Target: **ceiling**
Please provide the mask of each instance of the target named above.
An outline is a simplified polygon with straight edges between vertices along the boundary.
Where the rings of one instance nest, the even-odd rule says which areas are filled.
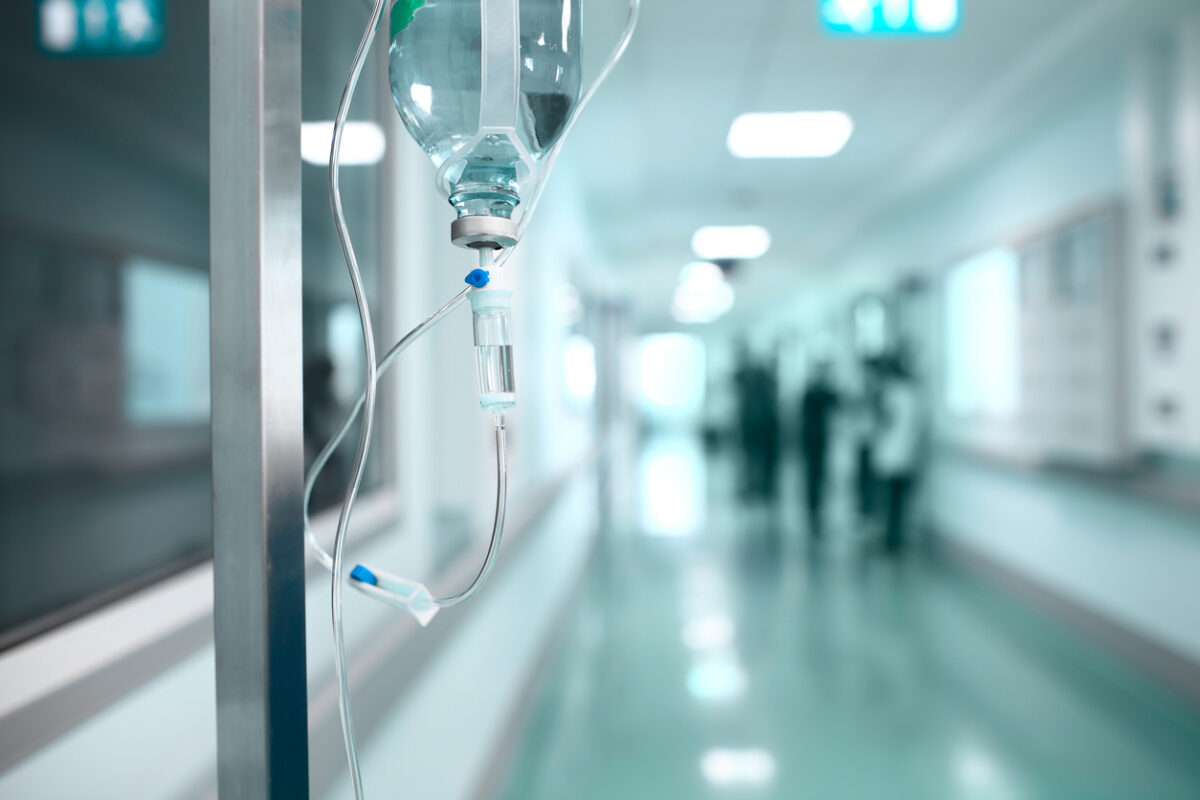
[[[1062,104],[1119,74],[1128,46],[1181,4],[1167,0],[965,0],[960,30],[950,37],[833,37],[820,29],[816,0],[644,0],[641,22],[629,52],[581,120],[564,152],[563,165],[584,205],[599,257],[616,271],[638,276],[634,305],[643,326],[670,325],[667,309],[680,268],[691,259],[690,237],[698,227],[709,224],[763,224],[775,239],[771,253],[736,276],[739,297],[733,318],[744,318],[778,297],[780,281],[808,280],[871,222],[899,204],[972,166],[1049,118]],[[845,110],[855,119],[855,133],[842,153],[825,160],[738,160],[727,152],[724,139],[733,118],[744,111]],[[606,33],[617,29],[623,2],[596,11],[595,27]],[[606,44],[591,36],[584,43],[602,51]]]
[[[706,224],[764,224],[775,238],[772,252],[737,275],[738,300],[732,322],[757,313],[779,298],[779,286],[820,279],[822,268],[872,223],[899,205],[976,165],[1046,120],[1066,102],[1119,73],[1127,46],[1191,0],[966,0],[959,32],[940,38],[850,38],[827,35],[819,28],[816,0],[643,0],[642,20],[628,53],[575,129],[548,192],[579,205],[597,257],[629,290],[641,326],[669,326],[668,307],[680,268],[691,259],[691,233]],[[150,60],[49,62],[32,50],[33,4],[18,4],[12,25],[0,27],[0,110],[9,115],[46,114],[59,126],[80,131],[143,163],[152,163],[203,190],[207,175],[207,20],[203,3],[171,2],[169,8],[171,30],[164,52]],[[841,154],[826,160],[736,160],[724,147],[729,124],[742,111],[845,110],[856,120],[855,133]],[[303,51],[305,116],[325,117],[336,101],[366,4],[361,0],[305,0]],[[615,39],[625,14],[622,0],[584,0],[586,57],[594,70]],[[305,167],[305,208],[309,223],[327,226],[322,170]],[[351,202],[351,213],[364,215],[373,195],[364,187]]]

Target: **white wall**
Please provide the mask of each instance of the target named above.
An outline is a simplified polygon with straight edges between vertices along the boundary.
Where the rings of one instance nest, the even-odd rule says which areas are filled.
[[[1071,489],[1069,483],[1049,483],[1033,474],[943,453],[935,457],[928,488],[930,517],[938,532],[1068,600],[1200,664],[1200,627],[1193,612],[1200,600],[1194,577],[1200,558],[1200,536],[1196,536],[1194,519],[1158,509],[1115,491]],[[860,291],[889,288],[899,275],[915,271],[933,275],[955,260],[1015,239],[1101,201],[1121,201],[1126,193],[1120,138],[1125,87],[1121,75],[1100,79],[1095,88],[1024,137],[947,183],[903,202],[864,229],[853,244],[830,260],[821,277],[762,326],[761,330],[812,329],[845,309],[848,301]],[[935,313],[925,320],[925,345],[937,348],[938,322]]]
[[[1123,90],[1123,79],[1113,74],[1044,123],[992,155],[985,162],[896,205],[863,227],[848,245],[822,263],[812,278],[801,280],[799,290],[770,320],[775,327],[801,317],[815,318],[839,308],[859,291],[889,287],[900,273],[938,271],[958,259],[995,246],[1098,200],[1119,196],[1124,189],[1119,132]]]
[[[1194,612],[1200,605],[1200,542],[1194,518],[1098,487],[1080,486],[963,457],[943,457],[935,461],[930,477],[931,522],[938,532],[1081,607],[1130,630],[1200,665],[1200,621]]]

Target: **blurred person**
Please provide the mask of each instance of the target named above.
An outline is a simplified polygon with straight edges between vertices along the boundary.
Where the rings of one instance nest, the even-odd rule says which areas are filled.
[[[873,462],[880,481],[885,525],[883,542],[886,553],[897,555],[905,546],[908,510],[917,474],[923,421],[916,383],[904,357],[898,353],[885,359],[881,365],[879,426],[872,453]]]
[[[862,363],[863,388],[860,395],[849,409],[849,424],[855,451],[855,506],[860,526],[866,528],[875,521],[878,503],[878,481],[872,453],[881,415],[881,404],[879,371],[880,366],[877,358],[866,358]]]
[[[775,357],[759,365],[759,424],[757,432],[758,437],[759,469],[759,498],[770,505],[775,501],[779,460],[779,451],[780,421],[778,409],[778,378]]]
[[[734,447],[737,436],[736,425],[738,397],[736,388],[722,377],[711,379],[706,389],[706,398],[702,431],[703,439],[706,451],[711,454]]]
[[[741,487],[743,500],[771,502],[774,498],[778,460],[778,438],[779,424],[777,408],[777,381],[773,369],[766,364],[754,362],[747,347],[743,345],[740,351],[738,369],[735,375],[735,384],[737,391],[740,440],[742,447],[743,470]]]
[[[820,362],[815,367],[802,396],[800,415],[800,452],[804,475],[806,508],[809,534],[813,539],[820,539],[823,533],[823,510],[832,422],[838,399],[830,381],[830,365],[826,362]]]

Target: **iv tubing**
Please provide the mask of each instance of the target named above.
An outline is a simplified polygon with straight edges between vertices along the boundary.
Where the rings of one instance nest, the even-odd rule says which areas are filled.
[[[344,216],[340,188],[341,141],[351,101],[377,27],[381,24],[386,0],[375,0],[373,10],[357,49],[338,107],[333,128],[329,168],[329,193],[334,222],[349,274],[362,327],[366,375],[360,433],[351,475],[339,515],[332,556],[331,609],[334,644],[334,666],[339,689],[338,698],[346,754],[356,800],[364,800],[364,791],[351,712],[342,608],[344,547],[352,510],[364,474],[375,414],[377,364],[372,323],[359,268]]]
[[[453,607],[469,600],[479,591],[490,575],[502,538],[506,515],[507,493],[507,464],[505,419],[503,413],[496,413],[495,417],[496,433],[497,493],[492,532],[487,553],[483,562],[473,581],[462,592],[443,598],[435,598],[433,603],[440,608]],[[493,268],[496,260],[496,253],[488,247],[479,250],[479,268]],[[464,292],[459,296],[465,298],[468,292]]]
[[[435,598],[434,603],[440,608],[452,607],[470,600],[486,582],[493,568],[503,535],[506,513],[507,481],[506,432],[504,414],[495,414],[495,433],[497,456],[497,495],[492,534],[486,556],[474,579],[467,588],[457,594],[442,598]]]
[[[365,391],[359,397],[336,433],[319,453],[310,467],[306,479],[304,491],[304,521],[307,539],[321,565],[332,571],[333,559],[317,539],[312,528],[308,510],[317,479],[337,448],[345,438],[365,401]],[[375,375],[376,384],[395,362],[401,353],[467,299],[474,287],[466,287],[449,301],[402,337],[385,355],[379,362]]]
[[[444,598],[434,598],[434,603],[440,608],[452,607],[472,598],[489,578],[502,539],[506,513],[507,491],[507,466],[506,433],[503,415],[496,416],[497,494],[492,531],[486,556],[475,578],[465,590]],[[358,398],[339,429],[316,457],[306,476],[304,495],[304,523],[307,540],[321,565],[332,571],[333,559],[316,538],[308,511],[316,481],[334,452],[351,429],[353,421],[364,404],[365,393]],[[466,300],[475,287],[466,287],[401,338],[385,355],[379,363],[375,376],[376,383],[407,348]],[[494,258],[493,250],[480,250],[481,267],[491,266]]]
[[[452,607],[467,601],[476,594],[490,576],[502,539],[506,516],[507,492],[507,459],[505,418],[497,413],[495,422],[497,486],[493,524],[487,554],[473,581],[462,592],[442,598],[434,598],[433,603],[440,608]],[[315,482],[333,452],[345,437],[363,403],[361,395],[339,430],[317,457],[310,468],[306,481],[304,503],[306,536],[320,563],[327,569],[332,569],[332,558],[315,537],[308,515],[308,505]],[[473,289],[468,288],[455,297],[441,309],[411,331],[392,348],[380,365],[376,375],[377,382],[402,351],[448,313],[462,303]]]

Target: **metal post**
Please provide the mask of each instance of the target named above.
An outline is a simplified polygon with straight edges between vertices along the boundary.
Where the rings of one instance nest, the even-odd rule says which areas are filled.
[[[218,761],[219,794],[222,800],[308,798],[308,769],[302,509],[302,440],[300,94],[300,0],[210,0],[212,403],[213,502]]]

